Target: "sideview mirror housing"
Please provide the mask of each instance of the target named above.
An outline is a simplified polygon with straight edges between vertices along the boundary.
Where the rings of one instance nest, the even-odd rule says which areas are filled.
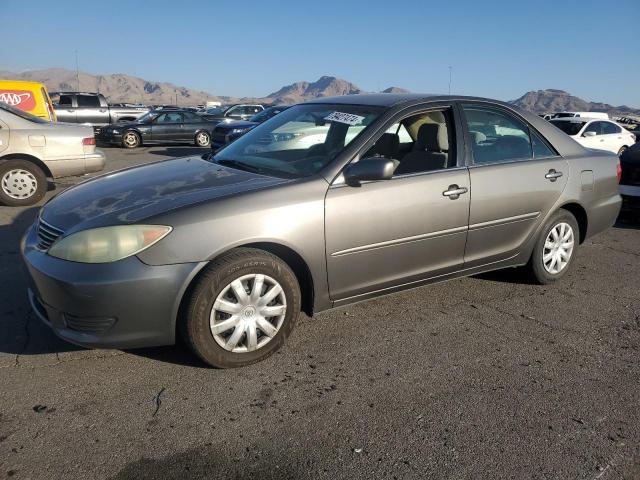
[[[366,181],[388,180],[392,178],[397,162],[383,157],[370,157],[351,164],[345,169],[344,174],[345,181],[348,185],[355,186],[359,186],[361,182]]]
[[[585,137],[591,137],[596,136],[596,132],[590,131],[586,131],[588,132],[584,132],[582,136]]]

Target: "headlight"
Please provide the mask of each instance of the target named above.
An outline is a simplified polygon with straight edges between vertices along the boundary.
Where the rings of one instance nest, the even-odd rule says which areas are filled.
[[[112,129],[111,132],[113,134],[118,134],[121,132],[117,129]]]
[[[155,225],[122,225],[81,231],[61,239],[53,244],[49,250],[49,255],[58,258],[71,261],[85,263],[104,263],[113,262],[136,254],[155,244],[171,232],[172,227]]]
[[[231,130],[230,134],[237,134],[242,133],[248,130],[250,128],[235,128]]]

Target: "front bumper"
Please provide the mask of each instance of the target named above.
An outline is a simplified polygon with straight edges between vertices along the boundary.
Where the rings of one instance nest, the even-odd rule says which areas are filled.
[[[157,266],[146,265],[135,256],[107,264],[86,264],[66,261],[52,257],[36,248],[37,240],[35,228],[31,227],[21,242],[21,249],[29,280],[28,293],[33,310],[60,338],[82,346],[108,348],[133,348],[175,344],[175,324],[181,299],[189,283],[204,264],[193,263]]]
[[[100,133],[96,135],[96,142],[109,145],[122,145],[122,134],[118,133],[118,135],[103,129]]]

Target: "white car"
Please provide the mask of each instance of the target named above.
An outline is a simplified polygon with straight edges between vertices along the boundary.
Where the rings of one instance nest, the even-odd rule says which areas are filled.
[[[609,115],[605,112],[559,112],[552,115],[551,114],[551,118],[560,118],[581,117],[595,119],[599,119],[608,120],[610,119]]]
[[[555,118],[549,121],[554,125],[569,135],[582,145],[587,148],[609,151],[621,155],[628,148],[636,142],[636,136],[632,133],[614,122],[607,120],[585,118],[583,117],[567,117],[563,118]]]

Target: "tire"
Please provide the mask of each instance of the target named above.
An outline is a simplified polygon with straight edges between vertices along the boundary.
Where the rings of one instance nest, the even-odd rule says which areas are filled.
[[[543,227],[526,268],[532,280],[540,284],[548,284],[558,281],[567,274],[575,257],[579,242],[580,234],[578,223],[573,215],[566,210],[560,209],[551,216]],[[561,238],[554,240],[552,231]],[[553,257],[557,257],[557,263],[553,264]],[[563,250],[566,255],[561,255]],[[568,246],[571,241],[571,247]]]
[[[279,258],[262,250],[247,248],[239,248],[212,262],[200,276],[193,288],[179,323],[180,333],[193,352],[206,363],[216,368],[228,368],[241,367],[263,360],[279,349],[291,332],[299,316],[301,308],[301,298],[300,289],[295,275],[286,263]],[[236,295],[240,284],[246,297],[244,302]],[[219,326],[214,334],[210,321]],[[270,294],[278,292],[277,285],[282,289],[276,296]]]
[[[132,149],[139,147],[142,143],[140,136],[137,132],[133,131],[127,131],[123,133],[122,140],[122,147]]]
[[[0,203],[7,206],[28,206],[36,203],[43,198],[48,188],[47,177],[41,168],[29,160],[14,159],[0,162]]]
[[[203,131],[196,133],[196,134],[194,138],[194,144],[199,147],[207,147],[210,145],[211,141],[211,137],[209,133],[204,131]]]

